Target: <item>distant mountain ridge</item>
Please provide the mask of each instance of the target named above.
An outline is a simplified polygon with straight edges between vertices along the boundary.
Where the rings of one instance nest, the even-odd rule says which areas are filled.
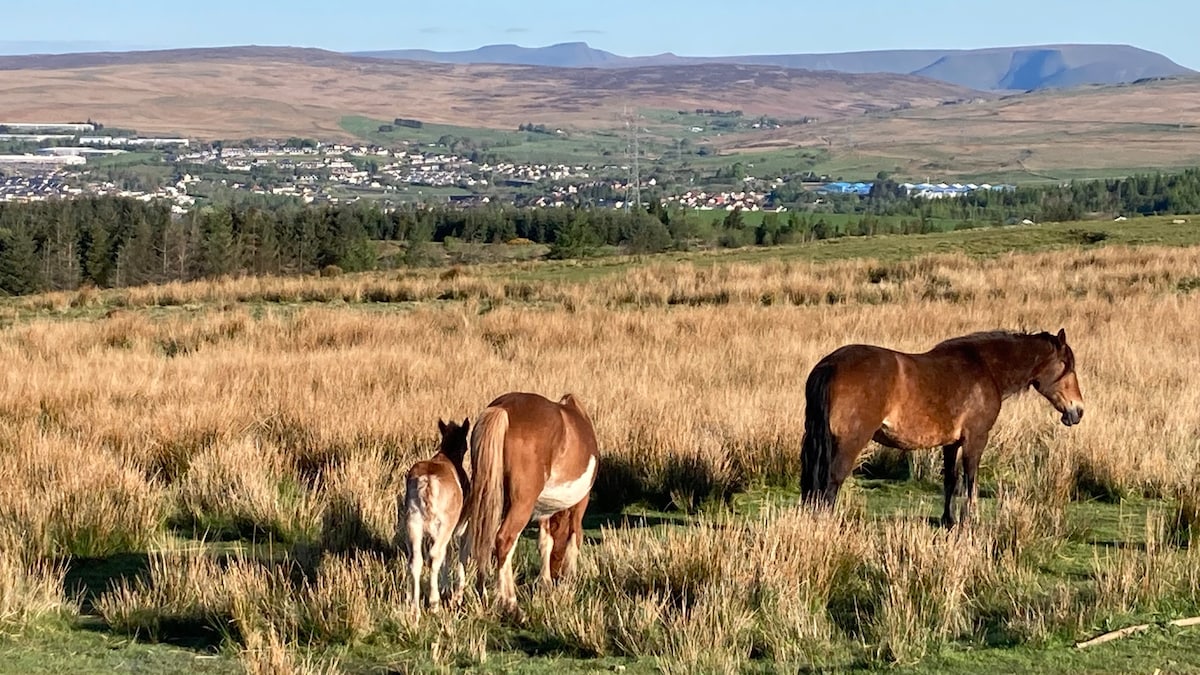
[[[712,57],[684,57],[669,53],[631,58],[590,47],[586,42],[570,42],[532,49],[511,44],[491,45],[468,51],[399,50],[356,52],[354,56],[460,64],[474,63],[603,68],[721,63],[777,66],[810,70],[829,70],[852,74],[887,73],[923,76],[978,90],[1029,90],[1069,87],[1091,84],[1121,84],[1145,78],[1182,76],[1196,73],[1160,54],[1128,45],[1104,44],[1072,44],[1006,47],[963,50],[897,50],[812,54],[743,55]]]

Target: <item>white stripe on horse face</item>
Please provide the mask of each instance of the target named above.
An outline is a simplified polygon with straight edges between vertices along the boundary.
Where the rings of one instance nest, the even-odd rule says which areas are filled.
[[[548,482],[539,496],[534,509],[534,518],[547,516],[569,508],[579,503],[592,487],[596,468],[596,456],[591,456],[584,472],[577,478],[556,483]]]

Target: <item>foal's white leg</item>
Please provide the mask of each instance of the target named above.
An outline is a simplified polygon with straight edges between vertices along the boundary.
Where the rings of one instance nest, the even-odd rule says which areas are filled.
[[[424,525],[422,515],[419,509],[410,506],[407,519],[407,526],[409,546],[409,559],[412,593],[412,604],[415,610],[419,611],[421,607],[421,598],[420,585],[424,552],[423,551]]]
[[[458,555],[455,567],[455,578],[451,598],[451,603],[457,605],[461,602],[466,580],[465,571],[466,563],[470,557],[470,546],[464,534],[466,529],[465,520],[453,533],[453,539],[458,542]]]
[[[552,583],[551,572],[551,556],[554,544],[554,541],[549,529],[550,521],[550,517],[544,517],[539,519],[538,546],[541,562],[539,578],[540,583],[548,586]]]
[[[429,599],[431,611],[437,611],[441,604],[441,595],[439,587],[439,579],[447,549],[453,530],[439,519],[434,529],[435,537],[431,547],[431,553],[429,589]]]

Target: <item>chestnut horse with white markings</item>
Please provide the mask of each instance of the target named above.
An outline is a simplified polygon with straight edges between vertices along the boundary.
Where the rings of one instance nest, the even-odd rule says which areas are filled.
[[[944,488],[943,525],[952,526],[951,503],[958,481],[958,460],[961,455],[965,494],[961,517],[968,520],[976,502],[976,473],[991,429],[1006,398],[1032,387],[1054,406],[1066,427],[1079,423],[1083,414],[1082,398],[1075,371],[1075,358],[1062,329],[1055,335],[1044,333],[982,332],[946,340],[923,354],[910,354],[870,345],[847,345],[825,356],[812,370],[806,382],[805,434],[801,454],[802,469],[801,488],[803,502],[834,505],[840,487],[854,467],[858,456],[869,441],[907,451],[940,446],[943,450]]]
[[[513,392],[498,397],[477,417],[470,443],[473,487],[464,516],[469,520],[467,541],[477,566],[477,587],[483,594],[484,578],[494,564],[500,564],[496,597],[507,610],[516,608],[516,585],[511,563],[517,538],[531,518],[539,521],[540,580],[548,582],[572,572],[582,539],[582,519],[596,475],[599,458],[593,425],[575,397],[568,393],[556,403],[537,394]]]

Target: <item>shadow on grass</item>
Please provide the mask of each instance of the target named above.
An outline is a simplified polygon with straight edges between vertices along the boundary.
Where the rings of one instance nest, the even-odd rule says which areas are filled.
[[[67,569],[63,584],[64,591],[68,597],[79,598],[81,615],[76,625],[78,629],[107,634],[117,634],[104,619],[96,615],[95,603],[104,594],[123,584],[132,583],[139,578],[145,579],[149,574],[149,554],[139,552],[118,554],[101,558],[75,558],[67,561]],[[169,619],[160,622],[156,631],[155,642],[211,654],[218,650],[224,638],[220,631],[209,622],[201,619]]]
[[[552,634],[524,630],[518,632],[510,637],[511,647],[524,653],[530,657],[541,657],[552,656],[582,658],[595,658],[600,654],[582,649],[577,645]]]
[[[123,582],[133,582],[135,578],[148,576],[149,564],[149,556],[145,553],[123,553],[101,558],[72,558],[68,560],[63,589],[67,597],[81,599],[81,613],[89,614],[95,611],[95,601],[101,596]]]
[[[624,457],[603,457],[592,494],[591,505],[602,512],[619,512],[631,505],[648,504],[655,509],[694,512],[711,503],[728,504],[733,495],[745,490],[749,486],[738,471],[726,476],[699,456],[672,455],[661,468],[651,475],[643,466]]]
[[[195,618],[181,619],[163,619],[158,622],[153,639],[145,635],[133,635],[137,641],[172,646],[205,654],[217,653],[225,642],[227,636],[209,621],[205,619]],[[98,617],[90,617],[77,623],[78,629],[109,635],[128,635],[122,632],[113,630],[104,620]]]

